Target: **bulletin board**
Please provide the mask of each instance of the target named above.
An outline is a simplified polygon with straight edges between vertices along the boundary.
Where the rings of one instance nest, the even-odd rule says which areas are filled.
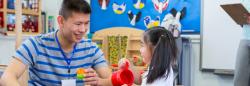
[[[182,25],[181,33],[184,34],[199,34],[200,32],[200,0],[91,0],[91,7],[92,11],[90,21],[90,33],[93,33],[99,30],[106,29],[104,28],[119,27],[128,27],[137,28],[143,30],[147,29],[147,25],[145,25],[145,19],[150,19],[150,21],[158,21],[159,25],[163,20],[166,14],[170,13],[171,9],[176,9],[176,11],[180,11],[185,7],[187,8],[185,16],[180,22]],[[132,15],[139,15],[141,16],[137,16],[137,20],[135,17],[136,22],[131,24],[130,20],[133,20],[134,16],[132,19],[129,18],[129,14]],[[159,9],[162,5],[163,6],[161,10]],[[162,4],[160,7],[159,3]],[[138,4],[137,2],[142,2]]]

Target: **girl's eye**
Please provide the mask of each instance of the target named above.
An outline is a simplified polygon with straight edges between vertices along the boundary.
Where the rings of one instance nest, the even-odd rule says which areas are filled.
[[[141,43],[140,46],[143,47],[144,47],[143,43]]]
[[[140,46],[143,47],[144,46],[142,41],[141,43],[140,41]]]

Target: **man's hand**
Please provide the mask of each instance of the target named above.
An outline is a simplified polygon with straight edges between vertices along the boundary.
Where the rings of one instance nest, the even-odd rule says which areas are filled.
[[[84,79],[85,83],[85,85],[91,85],[92,86],[92,85],[96,86],[100,85],[99,80],[100,82],[100,79],[96,73],[96,71],[91,68],[87,68],[89,69],[86,69],[86,75]]]

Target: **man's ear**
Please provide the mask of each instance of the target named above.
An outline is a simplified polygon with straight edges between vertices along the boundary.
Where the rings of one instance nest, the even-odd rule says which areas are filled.
[[[180,20],[181,20],[185,17],[186,13],[186,9],[188,8],[184,7],[181,11],[181,13]]]
[[[57,17],[57,21],[58,23],[60,28],[63,26],[64,22],[64,17],[60,15]]]

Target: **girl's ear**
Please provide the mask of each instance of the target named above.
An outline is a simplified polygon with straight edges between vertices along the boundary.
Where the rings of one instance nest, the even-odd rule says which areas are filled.
[[[181,13],[180,20],[181,20],[185,17],[186,13],[186,9],[188,8],[184,7],[181,11]]]

